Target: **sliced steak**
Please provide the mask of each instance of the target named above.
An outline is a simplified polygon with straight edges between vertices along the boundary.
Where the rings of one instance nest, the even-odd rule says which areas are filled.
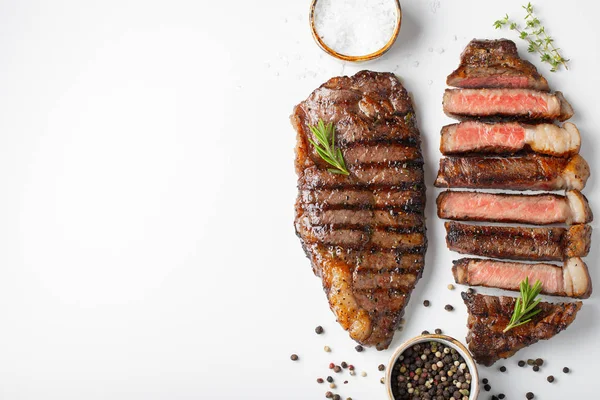
[[[463,292],[462,296],[468,311],[468,319],[467,326],[469,330],[466,339],[469,349],[478,363],[486,366],[490,366],[499,359],[509,358],[518,351],[541,340],[549,339],[565,329],[574,321],[577,313],[582,305],[581,301],[570,303],[553,303],[541,302],[537,305],[541,311],[529,322],[514,328],[507,332],[503,332],[510,320],[514,309],[515,299],[511,297],[504,297],[488,296],[477,294],[468,294]]]
[[[445,155],[468,153],[511,154],[523,151],[531,150],[537,153],[555,156],[566,156],[579,153],[580,144],[580,134],[575,125],[567,122],[562,127],[552,124],[529,125],[512,122],[487,123],[476,121],[465,121],[457,124],[448,125],[442,128],[440,150]]]
[[[532,155],[520,157],[448,157],[440,159],[440,168],[434,185],[440,187],[523,190],[544,190],[583,189],[590,174],[590,170],[586,161],[579,155],[566,158]]]
[[[467,46],[461,55],[460,65],[447,79],[447,85],[462,88],[525,88],[545,91],[549,90],[547,81],[537,71],[534,65],[520,58],[515,43],[507,39],[493,40],[481,40],[473,39]]]
[[[580,257],[568,258],[562,267],[557,265],[541,263],[532,264],[517,262],[509,262],[487,259],[464,258],[454,261],[452,270],[456,283],[474,286],[482,286],[516,291],[520,291],[520,283],[527,277],[532,284],[538,280],[542,283],[542,293],[550,295],[563,296],[578,298],[589,298],[592,292],[591,280],[587,266]]]
[[[572,117],[573,111],[570,105],[564,98],[561,92],[549,93],[527,89],[446,89],[443,100],[443,109],[448,116],[461,119],[467,117],[490,119],[491,118],[505,118],[535,121],[546,120],[555,120],[564,121]]]
[[[437,210],[439,218],[466,221],[513,222],[538,225],[545,225],[558,223],[575,224],[592,222],[593,216],[586,197],[576,190],[566,191],[566,196],[551,194],[538,194],[532,195],[476,192],[466,191],[448,191],[440,193],[437,199]]]
[[[343,328],[349,331],[351,338],[365,345],[386,349],[391,341],[411,292],[422,273],[427,242],[425,234],[425,188],[423,178],[423,159],[420,147],[420,137],[410,98],[394,74],[363,71],[351,77],[339,77],[329,80],[295,108],[291,120],[297,132],[296,165],[299,192],[296,204],[295,228],[316,275],[321,277],[331,308]],[[336,144],[341,150],[350,172],[349,176],[332,174],[309,142],[310,127],[320,120],[333,123],[336,130]]]
[[[518,260],[545,261],[564,261],[571,257],[584,257],[589,253],[592,228],[588,225],[574,225],[568,228],[557,227],[539,228],[512,227],[502,226],[482,226],[465,224],[454,222],[445,222],[447,234],[446,239],[447,245],[451,250],[461,253],[496,258],[504,258]]]

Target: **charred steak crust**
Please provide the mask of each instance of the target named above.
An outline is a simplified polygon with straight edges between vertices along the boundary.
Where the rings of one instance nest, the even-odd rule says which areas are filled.
[[[554,303],[540,302],[538,306],[541,310],[530,322],[512,329],[505,333],[502,332],[509,322],[514,308],[515,298],[490,296],[478,294],[469,294],[462,292],[462,297],[467,307],[468,315],[467,326],[469,330],[466,339],[469,349],[478,363],[490,366],[499,359],[511,357],[519,350],[541,340],[549,339],[565,329],[573,322],[582,305],[581,301],[570,303]]]
[[[547,80],[539,74],[535,66],[527,61],[520,58],[515,43],[507,39],[493,40],[481,40],[473,39],[466,47],[461,56],[459,67],[447,77],[447,85],[464,88],[494,88],[499,87],[528,88],[543,91],[549,91]]]
[[[328,81],[295,107],[291,120],[297,132],[296,164],[299,191],[296,203],[295,228],[316,275],[321,277],[332,310],[343,328],[349,331],[351,337],[362,344],[384,349],[389,346],[411,292],[422,273],[427,242],[425,234],[425,191],[420,137],[410,97],[394,74],[362,71],[351,77],[335,77]],[[337,144],[342,150],[350,175],[346,176],[333,174],[327,171],[327,166],[308,142],[309,126],[316,125],[319,120],[335,123]]]
[[[527,227],[489,226],[464,224],[456,222],[446,222],[445,226],[447,233],[446,240],[448,248],[460,253],[496,258],[502,258],[518,260],[553,261],[564,261],[571,257],[584,257],[589,253],[592,229],[589,225],[574,225],[568,228],[556,227],[535,228]]]

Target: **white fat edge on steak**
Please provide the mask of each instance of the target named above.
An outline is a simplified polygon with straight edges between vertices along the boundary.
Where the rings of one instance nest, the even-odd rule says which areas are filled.
[[[536,152],[552,154],[574,154],[579,152],[581,140],[580,139],[580,134],[577,128],[574,124],[567,122],[561,127],[551,124],[544,124],[529,126],[525,129],[525,142]]]
[[[565,261],[563,268],[563,274],[564,290],[567,296],[578,297],[585,296],[583,295],[589,296],[591,289],[591,280],[587,266],[581,258],[577,257],[573,257]]]
[[[586,199],[579,191],[575,190],[570,190],[566,192],[567,203],[568,202],[571,213],[570,219],[566,221],[568,225],[569,224],[586,223],[592,221],[592,215],[591,210],[588,203]]]
[[[561,179],[564,188],[582,190],[584,187],[590,174],[589,166],[583,157],[578,154],[571,157],[571,158],[558,179]]]

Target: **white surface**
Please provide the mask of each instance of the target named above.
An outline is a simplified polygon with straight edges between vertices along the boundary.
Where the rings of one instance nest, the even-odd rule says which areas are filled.
[[[347,65],[329,58],[314,44],[307,25],[308,1],[63,1],[1,1],[0,10],[0,399],[319,399],[327,389],[314,380],[327,374],[327,362],[346,360],[370,375],[350,377],[338,392],[357,400],[386,398],[376,369],[393,351],[354,353],[354,344],[335,322],[292,227],[296,179],[293,167],[295,134],[287,120],[293,106],[328,78],[366,68],[397,73],[414,96],[427,159],[429,249],[426,270],[406,311],[407,329],[396,335],[392,347],[423,330],[437,328],[464,339],[466,315],[457,291],[447,291],[453,254],[445,248],[442,222],[435,217],[433,178],[437,168],[439,129],[450,120],[442,114],[441,101],[445,78],[457,65],[459,53],[472,37],[515,37],[514,33],[494,31],[492,22],[506,13],[521,18],[520,1],[403,1],[403,25],[397,44],[384,58],[366,65]],[[590,398],[597,372],[598,293],[593,293],[570,328],[550,341],[532,346],[505,363],[508,373],[481,368],[481,376],[490,378],[494,393],[503,392],[511,399],[520,399],[531,389],[538,399]],[[582,1],[538,1],[540,16],[572,62],[570,71],[553,74],[536,62],[554,89],[562,90],[577,112],[574,120],[584,136],[582,151],[594,172],[585,191],[595,212],[600,215],[598,172],[600,105],[597,101],[599,53],[596,5]],[[540,373],[516,368],[516,360],[540,356],[547,361]],[[600,285],[597,234],[588,261],[595,284]],[[318,337],[312,330],[320,323],[327,333]],[[447,302],[457,307],[453,314],[442,310]],[[567,364],[574,372],[566,377],[559,371]],[[297,364],[288,359],[294,351],[302,358]],[[552,386],[544,378],[551,373],[558,379]],[[426,298],[433,303],[427,310],[420,303]],[[334,349],[329,355],[321,350],[326,344]]]

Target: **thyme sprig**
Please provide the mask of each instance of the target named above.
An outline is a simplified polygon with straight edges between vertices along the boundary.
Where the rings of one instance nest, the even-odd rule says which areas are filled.
[[[315,147],[315,149],[321,158],[334,168],[328,168],[329,172],[337,174],[349,175],[341,150],[335,146],[335,128],[331,122],[325,125],[323,121],[319,120],[317,126],[308,126],[316,139],[316,143],[312,138],[308,137],[309,142]]]
[[[503,331],[504,333],[515,327],[522,325],[531,321],[532,317],[539,313],[542,309],[536,308],[540,301],[540,299],[536,299],[542,288],[541,282],[538,279],[532,288],[529,284],[528,277],[520,283],[520,297],[516,300],[512,317],[509,323]]]
[[[525,26],[522,28],[515,22],[509,19],[508,13],[504,18],[494,22],[494,28],[499,29],[507,25],[510,30],[514,30],[519,33],[519,37],[529,43],[528,52],[532,53],[537,52],[540,56],[540,60],[551,65],[551,72],[556,72],[562,64],[568,71],[567,63],[569,60],[564,58],[560,53],[559,48],[555,47],[553,38],[547,34],[545,27],[541,23],[539,19],[534,14],[533,4],[529,3],[521,7],[526,11],[525,22]]]

